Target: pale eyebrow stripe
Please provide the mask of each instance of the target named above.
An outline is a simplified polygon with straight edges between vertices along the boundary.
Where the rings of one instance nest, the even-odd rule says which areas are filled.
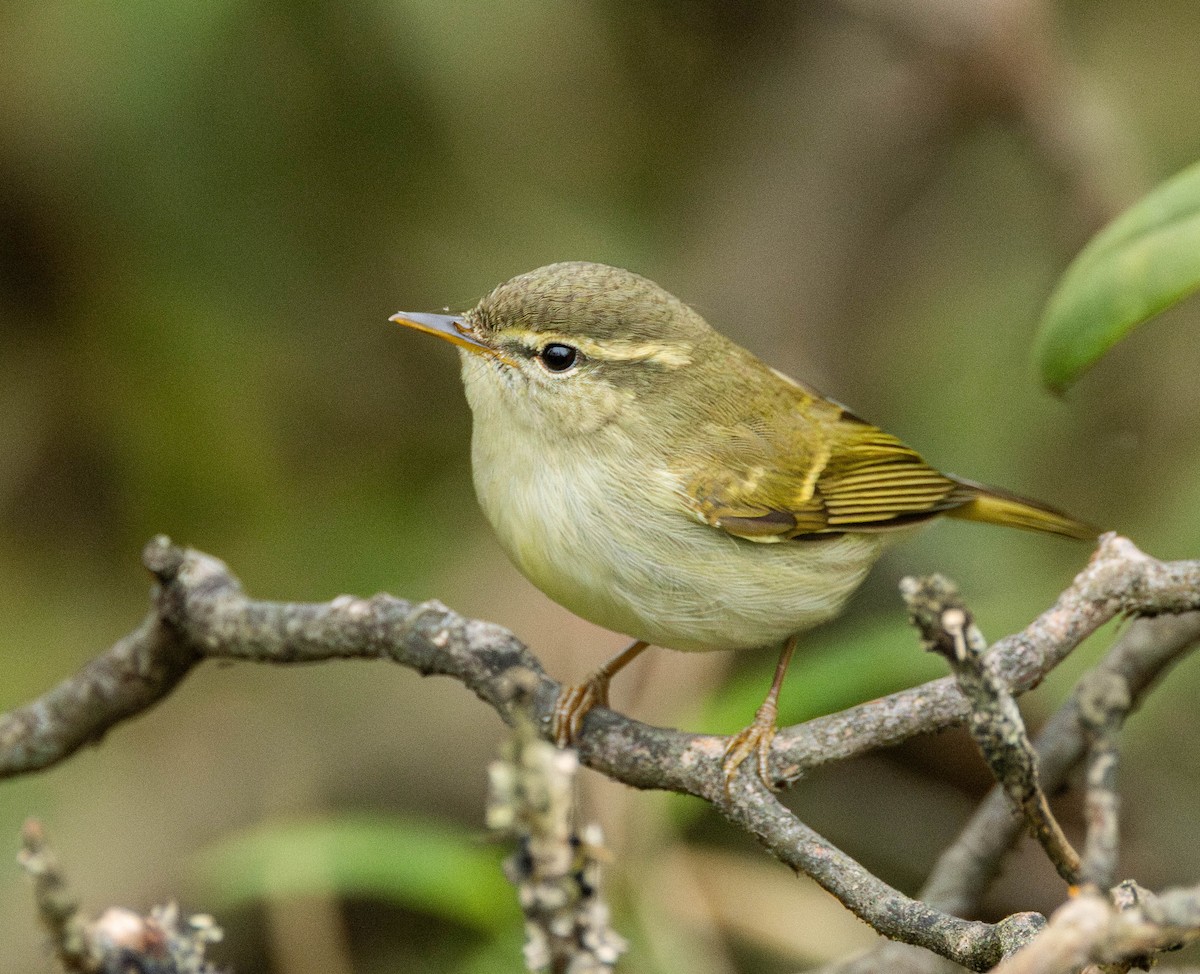
[[[550,331],[515,331],[511,335],[533,352],[549,343],[559,343],[576,347],[588,357],[602,361],[626,362],[647,361],[672,369],[691,364],[692,345],[685,343],[667,344],[616,339],[601,343],[577,336],[572,336]]]

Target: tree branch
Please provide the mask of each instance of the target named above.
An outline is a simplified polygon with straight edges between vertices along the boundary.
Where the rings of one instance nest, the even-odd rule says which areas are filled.
[[[145,974],[219,974],[205,958],[208,946],[221,940],[224,935],[208,915],[182,917],[174,903],[155,908],[146,917],[126,908],[111,907],[92,922],[85,923],[79,914],[79,903],[68,891],[66,879],[47,843],[40,822],[30,819],[22,830],[22,850],[17,860],[33,883],[35,904],[40,918],[50,935],[51,945],[63,969],[74,974],[125,974],[136,971]]]
[[[1042,933],[1026,948],[997,967],[994,974],[1069,974],[1087,964],[1120,965],[1123,970],[1129,965],[1148,970],[1149,959],[1159,952],[1177,948],[1200,937],[1200,887],[1177,889],[1155,895],[1132,884],[1124,884],[1116,890],[1115,902],[1097,892],[1087,892],[1068,902],[1057,910]]]
[[[202,659],[231,659],[286,664],[338,659],[387,659],[426,674],[438,673],[459,679],[510,723],[522,712],[545,737],[559,688],[520,640],[494,624],[464,618],[435,602],[417,604],[382,594],[368,599],[344,596],[327,603],[301,604],[249,600],[224,564],[208,555],[178,548],[161,536],[145,547],[144,562],[155,578],[150,613],[138,629],[37,701],[0,717],[0,779],[45,768],[101,737],[110,727],[155,705]],[[959,919],[892,889],[796,819],[753,775],[741,775],[727,794],[721,764],[726,739],[653,728],[602,708],[587,716],[578,749],[583,763],[634,787],[676,790],[704,798],[795,870],[809,874],[869,924],[888,937],[926,947],[976,970],[986,969],[1029,940],[1043,919],[1022,913],[994,925]],[[1095,629],[1118,614],[1155,614],[1200,609],[1200,562],[1161,563],[1145,555],[1125,539],[1107,534],[1087,567],[1055,603],[1023,632],[998,642],[989,655],[990,664],[1014,693],[1030,688]],[[813,767],[965,720],[969,706],[951,681],[941,680],[781,732],[772,753],[778,778],[788,782]]]
[[[488,766],[489,788],[486,822],[493,834],[517,841],[517,850],[503,862],[505,874],[516,887],[526,926],[525,962],[528,970],[591,974],[611,974],[620,956],[628,949],[628,944],[610,925],[610,909],[601,894],[602,863],[607,859],[599,824],[579,826],[576,819],[578,757],[573,749],[562,750],[539,738],[529,721],[519,717],[508,741],[503,745],[500,759]]]
[[[917,897],[932,907],[957,916],[968,916],[978,911],[982,895],[999,872],[1002,858],[1024,832],[1025,820],[1013,815],[1009,798],[999,784],[986,797],[954,843],[942,853]],[[1135,710],[1153,687],[1200,642],[1200,612],[1134,620],[1085,681],[1112,677],[1121,681],[1129,690],[1127,715]],[[1078,690],[1046,724],[1035,743],[1043,787],[1050,792],[1059,787],[1087,753],[1088,735],[1080,713],[1080,694]],[[931,966],[929,956],[902,943],[886,942],[856,958],[825,966],[820,974],[863,974],[880,970],[932,972],[943,968]]]
[[[984,658],[986,643],[955,586],[941,575],[920,579],[902,578],[900,589],[927,649],[941,654],[949,663],[963,693],[971,701],[970,730],[993,773],[1066,883],[1079,884],[1080,859],[1052,812],[1040,782],[1037,754],[1029,740],[1016,701]]]
[[[1111,533],[1104,535],[1086,567],[1056,601],[1022,631],[999,640],[989,649],[988,658],[1010,692],[1019,695],[1036,687],[1042,679],[1092,633],[1117,616],[1151,616],[1200,610],[1200,561],[1164,563],[1145,555],[1129,540]],[[779,731],[772,749],[783,781],[792,782],[811,769],[902,742],[914,736],[963,724],[970,713],[970,705],[952,677],[945,677],[880,699]]]
[[[940,857],[921,892],[921,898],[945,911],[967,916],[979,909],[979,897],[999,871],[1001,859],[1021,834],[1023,822],[1012,815],[1003,789],[997,786],[984,800],[958,838]],[[1131,709],[1135,709],[1153,686],[1200,641],[1200,612],[1178,616],[1138,620],[1130,626],[1093,672],[1118,675],[1130,689]],[[1059,787],[1084,756],[1086,745],[1077,696],[1073,696],[1047,722],[1036,742],[1043,787],[1051,791]]]

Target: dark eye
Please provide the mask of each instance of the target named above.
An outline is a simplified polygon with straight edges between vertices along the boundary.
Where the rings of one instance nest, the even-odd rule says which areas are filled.
[[[562,373],[571,369],[578,362],[579,354],[577,349],[569,345],[558,343],[550,343],[545,346],[537,353],[537,357],[548,371],[555,373]]]

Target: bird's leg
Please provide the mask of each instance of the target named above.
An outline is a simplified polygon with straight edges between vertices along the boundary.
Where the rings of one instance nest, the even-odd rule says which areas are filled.
[[[727,793],[737,769],[752,752],[756,754],[758,775],[769,790],[776,790],[769,775],[769,761],[771,745],[777,731],[777,699],[789,664],[795,650],[797,638],[794,634],[786,642],[780,654],[772,684],[766,697],[751,723],[731,739],[726,749],[722,767],[725,779],[725,786]]]
[[[636,641],[621,653],[596,670],[581,684],[563,687],[553,710],[551,729],[557,746],[566,748],[578,738],[585,715],[596,706],[608,707],[608,690],[612,677],[644,651],[650,645],[643,641]]]

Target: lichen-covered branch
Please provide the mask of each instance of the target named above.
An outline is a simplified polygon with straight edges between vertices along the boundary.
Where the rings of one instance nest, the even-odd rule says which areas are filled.
[[[1080,858],[1067,839],[1053,813],[1039,779],[1037,754],[1026,734],[1024,723],[1014,698],[984,657],[986,643],[955,586],[939,574],[922,579],[904,578],[900,589],[926,648],[947,658],[961,689],[971,704],[969,728],[995,777],[1018,810],[1064,880],[1073,885],[1079,882]]]
[[[1129,540],[1111,533],[1103,536],[1088,565],[1050,607],[1021,631],[998,640],[989,651],[990,662],[1011,692],[1018,695],[1036,687],[1050,671],[1096,630],[1117,616],[1152,616],[1200,610],[1200,561],[1164,563],[1145,555]],[[963,724],[970,713],[970,705],[952,677],[947,677],[778,732],[772,749],[783,780],[794,780],[813,768],[897,744],[916,735]]]
[[[957,916],[967,916],[979,910],[981,896],[999,872],[1003,855],[1014,845],[1024,828],[1024,819],[1012,815],[1010,799],[999,784],[985,798],[953,844],[942,853],[917,897],[932,907]],[[1131,624],[1085,681],[1115,677],[1129,690],[1126,715],[1133,712],[1153,687],[1200,643],[1200,612],[1140,619]],[[1043,787],[1049,792],[1059,787],[1072,769],[1084,759],[1088,746],[1087,734],[1080,716],[1080,700],[1077,692],[1049,719],[1035,743]],[[919,971],[931,974],[941,970],[928,955],[901,943],[887,942],[857,958],[823,967],[820,974],[864,974],[876,971]]]
[[[955,915],[968,915],[979,909],[979,897],[999,871],[1001,859],[1019,836],[1024,822],[1012,815],[1005,791],[997,786],[983,801],[957,839],[940,857],[921,892],[921,899]],[[1150,689],[1200,642],[1200,613],[1136,620],[1109,651],[1095,672],[1119,675],[1131,692],[1131,710],[1137,707]],[[1051,791],[1060,786],[1085,755],[1086,740],[1079,716],[1078,699],[1073,696],[1050,718],[1035,742],[1043,787]]]
[[[1116,785],[1119,756],[1117,744],[1118,733],[1132,704],[1129,686],[1122,675],[1098,669],[1085,677],[1078,686],[1076,696],[1080,722],[1087,744],[1085,811],[1087,826],[1085,852],[1081,870],[1081,882],[1101,891],[1106,890],[1115,883],[1118,853],[1118,824],[1119,802]]]
[[[1109,965],[1133,965],[1148,970],[1149,959],[1159,952],[1176,948],[1200,937],[1200,887],[1171,890],[1156,896],[1131,884],[1123,884],[1112,898],[1093,891],[1084,893],[1063,905],[1031,944],[996,968],[994,974],[1069,974],[1088,964]]]
[[[221,561],[157,538],[145,548],[144,561],[155,579],[150,612],[139,628],[40,699],[0,717],[0,778],[47,768],[163,698],[194,665],[211,658],[284,664],[353,658],[391,660],[425,674],[446,674],[459,680],[512,724],[519,712],[545,737],[559,688],[521,641],[497,625],[464,618],[436,602],[416,604],[386,595],[305,604],[250,600]],[[583,763],[634,787],[676,790],[706,799],[788,865],[813,877],[868,923],[887,936],[926,947],[976,970],[985,969],[1031,939],[1042,918],[1022,914],[995,925],[965,920],[898,893],[805,826],[750,775],[740,776],[727,794],[721,766],[725,739],[650,727],[600,707],[587,715],[578,748]],[[998,642],[988,654],[988,662],[1011,693],[1032,687],[1090,633],[1117,614],[1152,615],[1200,610],[1200,562],[1159,563],[1122,538],[1107,534],[1089,564],[1051,608],[1022,632]],[[941,680],[780,732],[772,752],[775,777],[784,783],[819,765],[965,721],[970,707],[952,680]]]
[[[741,792],[726,804],[714,801],[720,813],[755,837],[772,855],[798,872],[812,878],[883,936],[895,941],[922,947],[978,971],[986,971],[1028,942],[1046,921],[1039,914],[1017,913],[995,924],[961,919],[904,895],[873,875],[860,864],[823,838],[786,809],[757,777],[740,779]]]
[[[52,948],[64,970],[73,974],[113,974],[137,971],[141,974],[218,974],[205,957],[209,945],[221,941],[223,933],[206,914],[183,918],[174,903],[155,908],[146,917],[126,908],[110,907],[93,921],[86,924],[80,916],[79,903],[67,892],[67,884],[55,857],[48,847],[40,823],[30,819],[23,828],[19,863],[33,883],[35,902],[39,916],[50,935]]]
[[[40,822],[31,818],[23,825],[18,862],[32,883],[38,916],[49,935],[52,949],[66,971],[90,974],[99,968],[79,912],[79,902],[69,891],[66,881],[55,857],[46,844],[44,832]]]
[[[504,863],[505,874],[518,890],[518,901],[525,916],[526,940],[524,951],[527,970],[572,974],[611,974],[620,956],[629,948],[626,941],[611,928],[609,907],[603,897],[600,879],[605,851],[599,825],[578,826],[576,819],[576,780],[579,764],[575,750],[562,750],[539,738],[529,721],[519,716],[499,759],[488,766],[489,788],[486,822],[491,831],[505,838],[517,840],[518,848]],[[514,697],[533,685],[527,678],[514,690]]]

